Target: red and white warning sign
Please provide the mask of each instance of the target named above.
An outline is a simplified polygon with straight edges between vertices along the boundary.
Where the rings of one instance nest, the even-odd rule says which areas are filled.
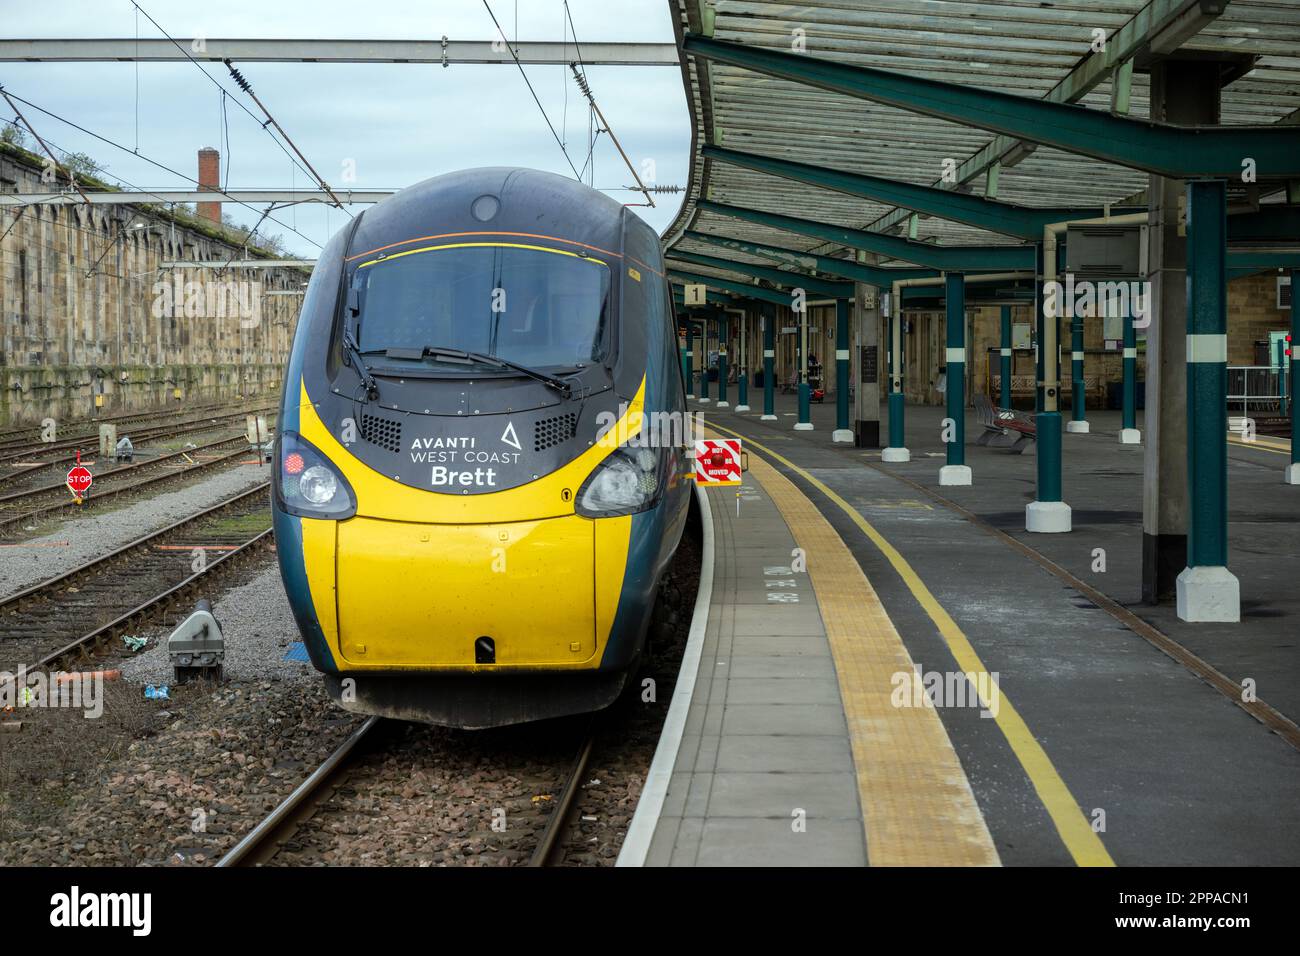
[[[70,470],[67,476],[66,483],[74,496],[79,500],[83,498],[93,482],[93,474],[85,467],[78,464]]]
[[[712,485],[740,485],[742,480],[742,441],[738,439],[716,439],[712,440],[697,440],[695,444],[695,475],[697,484]]]

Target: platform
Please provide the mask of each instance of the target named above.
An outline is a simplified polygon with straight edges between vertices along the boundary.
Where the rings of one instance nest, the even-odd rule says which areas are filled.
[[[692,702],[644,861],[647,865],[796,864],[1176,865],[1285,864],[1300,854],[1300,731],[1300,662],[1296,655],[1295,535],[1300,500],[1272,474],[1285,462],[1262,446],[1231,449],[1232,567],[1242,580],[1244,620],[1238,625],[1184,624],[1169,608],[1140,606],[1142,450],[1120,444],[1105,412],[1095,417],[1091,434],[1067,436],[1065,495],[1076,511],[1073,533],[1046,537],[1023,533],[1023,507],[1033,496],[1034,457],[967,444],[974,485],[939,488],[939,409],[908,408],[910,464],[881,465],[878,450],[830,445],[833,406],[814,407],[814,431],[794,431],[793,402],[779,399],[777,422],[760,422],[757,414],[707,413],[717,435],[745,437],[751,465],[736,514],[735,494],[717,488],[707,493],[715,547],[712,591]],[[912,669],[941,680],[937,708],[899,691]],[[796,547],[807,557],[807,574],[790,571]],[[1097,547],[1106,551],[1106,572],[1091,572]],[[1258,700],[1235,691],[1248,680]]]

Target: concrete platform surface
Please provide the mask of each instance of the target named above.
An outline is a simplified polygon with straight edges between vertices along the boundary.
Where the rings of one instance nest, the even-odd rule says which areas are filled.
[[[1079,865],[1280,865],[1300,863],[1300,754],[1294,721],[1300,714],[1300,597],[1295,590],[1300,500],[1280,479],[1286,453],[1264,447],[1230,446],[1230,568],[1241,582],[1242,622],[1186,624],[1169,607],[1140,605],[1142,446],[1120,444],[1118,415],[1092,412],[1090,433],[1065,435],[1065,498],[1073,510],[1073,531],[1055,535],[1026,534],[1023,511],[1034,496],[1034,456],[967,444],[971,486],[939,485],[944,456],[938,408],[907,408],[909,463],[882,464],[879,450],[833,445],[834,405],[813,406],[814,431],[794,431],[793,399],[778,396],[777,419],[712,409],[707,423],[745,438],[752,463],[736,519],[734,494],[711,492],[718,556],[704,658],[687,728],[648,864],[883,864],[923,862]],[[1089,589],[1137,616],[1125,619],[1099,606],[1070,581]],[[939,842],[964,847],[954,858],[927,857]],[[1263,704],[1243,706],[1234,688],[1244,684]],[[801,548],[809,573],[790,573],[794,548]],[[1262,705],[1273,708],[1274,724],[1261,723]],[[938,734],[915,719],[932,714]]]

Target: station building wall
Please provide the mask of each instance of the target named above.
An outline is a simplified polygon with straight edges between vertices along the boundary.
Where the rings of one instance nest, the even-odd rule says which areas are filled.
[[[244,250],[217,226],[172,216],[163,207],[77,204],[0,208],[0,424],[73,419],[95,415],[95,396],[104,396],[100,414],[171,404],[178,406],[273,396],[279,385],[308,273],[298,269],[251,270],[161,269],[167,260],[201,261],[259,257],[254,249]],[[0,192],[42,192],[52,188],[41,180],[43,160],[34,154],[0,142]]]

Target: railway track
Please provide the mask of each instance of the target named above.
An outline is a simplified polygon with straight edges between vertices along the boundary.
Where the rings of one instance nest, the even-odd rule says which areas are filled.
[[[266,865],[292,843],[300,828],[328,803],[335,793],[349,785],[352,773],[363,756],[378,748],[379,728],[395,723],[390,720],[371,715],[301,783],[217,862],[217,867],[242,867]],[[576,757],[572,763],[528,862],[532,868],[553,865],[561,860],[563,841],[596,739],[596,724],[594,720],[589,723]]]
[[[191,602],[212,579],[263,551],[272,542],[267,494],[269,483],[263,483],[117,549],[78,568],[0,600],[0,668],[65,668],[80,660],[86,660],[119,635],[141,628],[176,604]]]
[[[189,413],[197,415],[214,414],[233,409],[230,402],[190,406],[178,406],[174,408],[154,408],[84,419],[76,419],[75,426],[90,425],[95,430],[76,433],[68,437],[70,441],[79,438],[97,439],[98,433],[97,426],[101,424],[132,424],[173,417],[177,411],[183,409]],[[39,446],[42,427],[39,423],[15,428],[0,430],[0,451],[5,451],[25,444]]]
[[[89,441],[97,445],[98,435],[91,435],[48,443],[24,443],[7,447],[0,446],[0,466],[9,466],[12,470],[0,476],[0,484],[25,477],[40,469],[60,467],[74,463],[77,452],[85,450]],[[161,438],[178,437],[199,432],[214,430],[231,421],[242,421],[246,414],[260,414],[274,410],[273,405],[185,419],[179,422],[172,422],[135,432],[130,436],[135,445]],[[23,462],[37,458],[30,467],[19,467]]]
[[[27,490],[0,495],[0,534],[31,521],[43,520],[62,513],[83,513],[93,510],[100,502],[189,477],[196,473],[230,464],[246,458],[250,454],[245,436],[233,436],[193,448],[124,466],[96,475],[91,494],[80,505],[72,497],[64,481],[49,482]],[[205,455],[211,455],[205,460],[198,460]]]

